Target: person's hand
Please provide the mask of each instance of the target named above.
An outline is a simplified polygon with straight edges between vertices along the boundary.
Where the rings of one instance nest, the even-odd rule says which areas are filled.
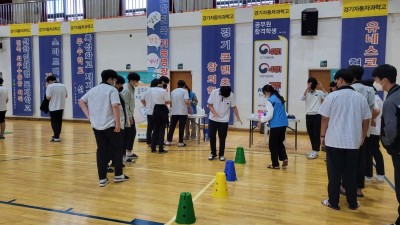
[[[130,119],[130,124],[133,124],[134,122],[133,118]]]
[[[213,117],[218,117],[220,116],[216,113],[212,113],[213,115]]]
[[[307,90],[310,90],[311,88],[311,83],[312,82],[308,83],[307,88]]]
[[[119,133],[121,130],[120,126],[116,126],[114,130],[115,133]]]
[[[321,88],[323,87],[321,82],[319,80],[318,82],[318,87]]]
[[[325,137],[320,137],[320,141],[322,146],[325,146]]]
[[[189,110],[189,114],[193,114],[193,109],[191,107]]]
[[[372,120],[371,122],[371,126],[374,127],[376,127],[376,120]]]
[[[236,120],[241,123],[242,126],[243,124],[240,118]]]
[[[257,125],[257,129],[258,127],[260,130],[261,126],[261,121],[258,121]]]

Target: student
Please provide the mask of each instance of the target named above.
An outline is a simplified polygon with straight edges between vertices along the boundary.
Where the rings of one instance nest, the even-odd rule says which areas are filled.
[[[185,128],[185,140],[189,140],[191,138],[192,140],[196,139],[197,127],[196,122],[194,118],[188,118]],[[187,85],[186,88],[189,94],[189,100],[192,110],[192,114],[197,114],[197,108],[198,100],[196,94],[192,91],[190,89]],[[191,131],[190,133],[189,127],[191,127]]]
[[[53,135],[51,141],[54,142],[61,142],[60,135],[62,127],[62,121],[63,113],[65,106],[65,100],[67,97],[67,90],[65,85],[58,82],[55,76],[50,75],[46,79],[48,84],[46,91],[46,97],[49,102],[49,109],[51,124],[53,131]]]
[[[242,123],[239,114],[238,110],[236,106],[236,101],[234,95],[231,91],[231,86],[221,86],[221,88],[216,89],[212,91],[207,101],[210,111],[208,127],[209,131],[211,154],[207,159],[212,160],[217,157],[216,150],[216,136],[218,131],[219,141],[219,161],[225,161],[224,153],[225,151],[225,143],[227,135],[230,115],[230,110],[232,107],[238,122]]]
[[[312,151],[306,154],[308,159],[314,159],[318,157],[318,153],[320,150],[320,137],[321,115],[317,114],[323,100],[327,94],[321,83],[319,83],[314,77],[310,77],[307,82],[307,87],[300,99],[301,101],[305,101],[306,120],[306,124],[307,132],[308,133],[312,148]],[[316,90],[318,83],[321,90]]]
[[[346,197],[349,205],[349,209],[354,210],[360,206],[357,200],[357,171],[358,151],[363,142],[368,130],[371,112],[365,98],[359,93],[355,91],[350,85],[353,80],[353,74],[348,70],[342,69],[337,71],[334,77],[338,88],[338,90],[327,95],[319,110],[319,114],[322,114],[321,129],[321,143],[326,146],[328,182],[328,192],[329,198],[322,201],[322,204],[333,209],[339,210],[340,187],[341,179],[346,187]]]
[[[270,131],[269,136],[269,147],[271,154],[271,158],[272,164],[268,165],[267,168],[272,169],[280,169],[279,159],[282,163],[282,167],[285,168],[288,166],[288,159],[284,143],[285,139],[286,131],[288,124],[288,120],[286,115],[286,111],[284,106],[285,100],[273,86],[269,85],[265,85],[262,89],[265,98],[267,98],[266,104],[266,108],[267,114],[261,117],[257,127],[260,128],[262,123],[269,122]]]
[[[335,81],[331,81],[331,82],[329,86],[330,87],[329,90],[330,88],[330,93],[337,90],[337,89]]]
[[[3,78],[0,78],[0,139],[5,139],[4,135],[5,131],[6,124],[5,121],[5,115],[7,110],[8,96],[8,90],[4,87],[3,86],[3,82],[4,82]]]
[[[139,156],[132,152],[136,134],[136,126],[134,118],[135,100],[135,89],[138,85],[140,78],[140,77],[137,73],[133,72],[131,72],[130,74],[129,72],[127,79],[128,79],[128,83],[124,85],[123,91],[121,93],[125,100],[126,100],[126,104],[128,105],[127,110],[127,114],[128,112],[127,118],[129,118],[129,122],[130,126],[126,129],[126,137],[125,141],[126,147],[126,157],[127,157],[126,161],[128,162],[132,162],[132,159],[136,159]]]
[[[123,138],[121,134],[120,107],[120,101],[118,92],[115,87],[111,86],[116,82],[117,74],[114,70],[104,70],[101,74],[102,82],[88,91],[79,101],[79,105],[86,116],[90,121],[93,129],[97,145],[97,164],[99,180],[99,186],[104,187],[108,183],[107,174],[107,170],[110,154],[115,168],[115,173],[114,182],[121,182],[129,180],[129,177],[123,174],[122,161],[121,143],[123,143]]]
[[[178,147],[183,147],[187,145],[183,141],[184,135],[184,131],[188,115],[188,108],[190,108],[190,112],[192,112],[190,105],[189,96],[188,91],[184,88],[186,84],[183,80],[179,80],[177,84],[178,86],[171,94],[171,105],[172,109],[171,116],[171,122],[165,145],[170,146],[172,141],[172,139],[176,125],[179,120],[179,140]]]
[[[382,121],[381,140],[384,147],[391,156],[393,161],[395,182],[395,189],[397,200],[399,204],[398,211],[398,217],[395,223],[396,225],[400,225],[400,128],[399,124],[400,116],[400,86],[396,84],[397,72],[396,68],[388,64],[384,64],[379,66],[373,71],[372,76],[375,80],[374,86],[379,86],[378,90],[382,88],[387,94],[386,99],[383,104],[382,115]]]
[[[384,161],[383,156],[379,148],[379,140],[381,131],[381,118],[383,105],[383,101],[379,96],[376,91],[375,97],[375,102],[374,107],[372,113],[372,118],[371,125],[369,130],[370,136],[366,138],[365,144],[366,156],[365,180],[371,181],[373,174],[373,159],[375,159],[376,167],[377,174],[374,175],[375,180],[378,182],[383,182],[385,177]],[[373,87],[374,79],[369,79],[362,82],[365,86]],[[374,88],[375,91],[377,90]]]
[[[158,79],[153,79],[151,82],[150,88],[146,90],[144,94],[142,95],[141,100],[142,103],[146,109],[147,121],[146,141],[146,142],[149,148],[151,145],[151,137],[153,130],[153,116],[154,102],[152,96],[152,92],[154,89],[158,84]]]
[[[154,88],[151,93],[152,94],[152,98],[154,102],[153,117],[153,123],[154,127],[152,136],[151,147],[151,152],[154,153],[156,152],[156,145],[159,145],[159,154],[167,153],[163,146],[164,144],[165,129],[168,121],[168,116],[169,112],[168,108],[165,104],[170,104],[171,102],[169,94],[166,90],[168,86],[169,82],[169,78],[165,76],[161,76],[158,80],[158,87]]]

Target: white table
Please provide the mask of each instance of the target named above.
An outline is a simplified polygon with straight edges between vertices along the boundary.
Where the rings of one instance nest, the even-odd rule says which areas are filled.
[[[200,131],[202,123],[202,119],[203,121],[203,128],[205,124],[204,120],[207,116],[207,114],[189,114],[188,117],[188,119],[195,119],[195,123],[197,127],[198,144],[200,144]]]
[[[257,126],[253,126],[253,122],[259,122],[260,120],[260,119],[257,114],[257,116],[251,116],[246,119],[249,120],[250,127],[249,128],[249,147],[250,149],[253,144],[254,134],[254,130],[256,127]],[[293,128],[289,126],[287,127],[291,130],[294,131],[295,135],[295,149],[297,152],[297,123],[301,121],[298,119],[288,119],[289,124],[290,123],[294,123],[295,127]],[[266,135],[265,133],[264,135]]]

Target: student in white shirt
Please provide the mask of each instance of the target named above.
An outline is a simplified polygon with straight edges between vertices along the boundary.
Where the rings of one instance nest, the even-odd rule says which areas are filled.
[[[337,84],[338,90],[327,95],[319,110],[319,114],[322,114],[321,129],[321,144],[326,145],[328,182],[328,192],[329,198],[322,201],[322,204],[333,209],[339,210],[340,187],[341,179],[346,187],[346,197],[349,205],[349,209],[354,210],[360,206],[357,200],[357,171],[358,151],[364,140],[368,131],[371,114],[369,107],[365,98],[359,93],[355,91],[350,85],[354,77],[350,71],[345,69],[337,71],[334,78]]]
[[[171,121],[167,137],[167,141],[164,145],[170,146],[172,141],[173,136],[176,126],[179,120],[179,140],[178,147],[183,147],[187,145],[183,142],[185,125],[188,117],[188,107],[192,113],[190,105],[189,96],[188,91],[184,88],[186,85],[185,81],[179,80],[177,84],[178,88],[171,92],[171,110],[172,108],[171,117]]]
[[[195,118],[188,118],[185,128],[185,140],[189,140],[191,138],[192,140],[196,139],[197,127]],[[197,108],[198,100],[196,95],[187,85],[186,88],[188,90],[189,96],[189,100],[192,110],[192,114],[197,114]],[[189,127],[191,128],[191,132],[190,133]]]
[[[117,89],[113,86],[117,79],[117,73],[113,70],[104,70],[101,74],[102,82],[88,91],[79,101],[79,105],[86,116],[90,120],[96,140],[97,146],[97,165],[99,180],[99,186],[104,187],[108,183],[107,174],[108,163],[111,156],[115,169],[115,173],[114,182],[121,182],[129,180],[129,177],[123,174],[121,143],[123,143],[123,138],[121,134],[120,103],[119,95]]]
[[[314,77],[310,77],[307,82],[307,87],[300,99],[301,101],[305,101],[306,121],[306,125],[307,131],[312,147],[312,151],[306,154],[308,159],[314,159],[318,157],[318,153],[320,150],[320,138],[321,116],[317,113],[321,105],[322,101],[328,93],[324,89],[321,83],[319,83]],[[316,90],[318,83],[322,90]]]
[[[5,120],[5,115],[7,110],[8,96],[8,90],[2,86],[4,81],[3,78],[0,78],[0,139],[5,139],[4,134],[6,125]]]
[[[156,152],[156,145],[159,145],[159,154],[167,153],[163,146],[164,144],[165,129],[168,121],[168,116],[169,112],[168,108],[166,104],[170,104],[170,98],[169,93],[165,90],[168,86],[169,82],[169,78],[165,76],[161,76],[158,80],[159,86],[153,89],[151,93],[154,104],[153,117],[153,123],[154,127],[152,136],[151,147],[151,152],[154,153]]]
[[[219,141],[219,160],[224,162],[225,158],[224,155],[225,147],[225,143],[227,135],[229,121],[230,115],[230,109],[233,108],[237,121],[241,122],[236,103],[234,95],[231,91],[231,86],[221,86],[221,88],[212,91],[208,99],[207,103],[210,110],[208,127],[209,131],[210,142],[211,154],[207,159],[212,160],[217,157],[216,150],[216,136],[218,131]]]
[[[48,84],[46,91],[46,97],[49,101],[49,109],[51,124],[53,131],[53,136],[51,140],[53,142],[61,142],[60,135],[62,127],[62,121],[63,113],[65,106],[65,100],[67,97],[67,90],[65,85],[58,82],[55,76],[51,75],[46,78]]]
[[[142,103],[146,109],[147,121],[146,141],[148,146],[150,147],[151,145],[151,138],[153,130],[154,125],[153,124],[153,116],[154,102],[152,96],[152,92],[154,89],[158,84],[158,79],[154,79],[151,81],[150,88],[146,90],[144,94],[142,95],[141,100]]]

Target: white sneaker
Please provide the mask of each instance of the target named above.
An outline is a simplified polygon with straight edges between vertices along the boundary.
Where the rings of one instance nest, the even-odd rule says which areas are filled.
[[[367,182],[371,182],[372,178],[372,177],[365,176],[365,181]]]
[[[318,152],[316,151],[314,151],[308,155],[307,156],[308,159],[314,159],[318,157]]]
[[[107,177],[106,179],[103,179],[99,181],[99,186],[102,187],[106,186],[108,182],[108,181]]]
[[[315,151],[311,150],[313,151],[306,153],[306,157],[307,156],[313,153]]]
[[[179,142],[178,147],[185,147],[187,145],[184,143],[180,143]]]
[[[225,157],[223,156],[219,156],[219,160],[221,161],[225,161]]]
[[[218,156],[215,156],[211,154],[212,155],[208,156],[208,160],[213,160]]]
[[[116,176],[114,178],[114,182],[119,183],[117,182],[121,182],[128,181],[130,178],[129,177],[123,174],[122,175]]]
[[[164,144],[167,146],[171,146],[173,144],[170,142],[166,141]]]
[[[375,174],[374,177],[377,182],[380,182],[378,183],[384,182],[385,178],[385,176],[383,175],[379,175]]]

